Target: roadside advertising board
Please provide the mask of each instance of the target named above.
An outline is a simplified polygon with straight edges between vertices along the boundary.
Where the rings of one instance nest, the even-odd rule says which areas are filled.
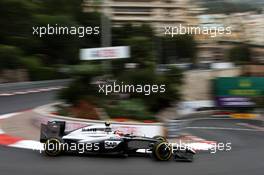
[[[219,107],[246,107],[255,106],[254,102],[252,102],[251,98],[258,97],[264,97],[264,77],[222,77],[218,78],[213,81],[214,89],[214,93],[216,97],[216,102]]]
[[[99,60],[112,59],[129,58],[130,56],[130,48],[127,46],[119,46],[117,47],[108,47],[94,48],[84,49],[80,49],[80,59],[83,60]]]

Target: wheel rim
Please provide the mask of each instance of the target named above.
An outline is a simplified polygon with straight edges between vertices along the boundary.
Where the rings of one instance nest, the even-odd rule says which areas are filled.
[[[61,144],[60,140],[59,140],[55,138],[51,138],[53,139],[48,139],[45,144],[45,151],[48,155],[53,156],[55,156],[61,153]]]
[[[157,146],[155,152],[156,155],[159,160],[168,160],[170,159],[172,154],[171,150],[171,146],[167,143],[163,142],[158,145]]]

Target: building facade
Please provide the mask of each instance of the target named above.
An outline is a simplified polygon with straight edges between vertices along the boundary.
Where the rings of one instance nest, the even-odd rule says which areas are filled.
[[[180,24],[194,24],[198,22],[195,17],[197,13],[200,13],[203,9],[189,3],[189,0],[84,0],[84,12],[100,11],[105,13],[111,20],[113,25],[117,26],[121,25],[125,23],[130,23],[134,25],[143,24],[148,24],[158,31],[163,28],[167,26],[177,26]]]

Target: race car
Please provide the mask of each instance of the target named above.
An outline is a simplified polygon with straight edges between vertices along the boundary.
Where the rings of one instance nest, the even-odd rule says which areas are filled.
[[[138,136],[131,134],[126,134],[116,129],[115,132],[107,121],[105,124],[91,125],[87,126],[68,132],[65,131],[66,122],[62,121],[50,121],[46,124],[41,124],[40,142],[44,144],[44,149],[46,154],[50,156],[57,156],[63,153],[70,152],[77,153],[100,154],[104,155],[109,154],[126,156],[137,155],[152,155],[156,160],[165,161],[170,160],[172,156],[176,160],[193,161],[193,156],[196,152],[190,148],[177,148],[176,150],[174,146],[167,142],[166,138],[160,136],[156,136],[152,138],[148,137]]]

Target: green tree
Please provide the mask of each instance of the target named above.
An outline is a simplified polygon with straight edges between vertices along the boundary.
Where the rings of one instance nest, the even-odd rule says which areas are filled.
[[[79,58],[79,44],[78,35],[70,35],[64,34],[62,35],[44,35],[40,38],[39,38],[42,42],[42,47],[40,47],[38,53],[44,55],[43,60],[44,64],[73,64],[78,62]],[[46,15],[38,15],[35,17],[37,22],[35,26],[47,26],[48,24],[51,26],[59,26],[71,28],[69,27],[74,26],[78,27],[78,23],[70,16],[64,15],[58,15],[54,16]],[[35,36],[38,37],[40,36]]]
[[[0,45],[0,70],[3,69],[15,69],[20,67],[20,58],[22,57],[22,53],[21,49],[18,48],[14,46],[6,45]]]
[[[115,105],[107,105],[119,99],[116,94],[111,94],[107,96],[98,93],[98,88],[93,83],[94,80],[98,80],[98,76],[102,76],[102,72],[98,73],[99,68],[93,64],[91,70],[88,65],[74,66],[77,73],[77,80],[72,83],[69,88],[65,89],[61,95],[61,98],[74,105],[78,104],[79,100],[84,100],[96,102],[100,101],[102,103],[96,103],[110,110],[110,112],[116,115],[121,115],[132,116],[133,114],[138,112],[141,119],[142,115],[151,114],[169,106],[173,102],[181,97],[179,88],[182,83],[182,72],[175,68],[171,68],[166,72],[160,73],[156,71],[156,67],[157,61],[154,52],[155,52],[154,43],[155,36],[152,28],[148,25],[134,26],[127,24],[120,27],[113,27],[113,45],[126,45],[131,47],[131,57],[127,59],[112,60],[112,76],[107,78],[117,80],[125,84],[142,85],[151,85],[155,84],[160,85],[165,85],[166,89],[165,93],[152,93],[146,96],[144,93],[130,93],[126,103],[119,102]],[[190,57],[191,53],[187,54],[180,49],[188,49],[186,45],[191,45],[188,39],[180,38],[178,43],[184,45],[184,47],[178,46],[179,53],[176,53],[183,57]],[[128,109],[121,111],[119,105],[123,106],[127,106],[132,104],[136,107],[132,111]],[[124,65],[127,63],[136,63],[137,67],[134,69],[126,69]],[[80,18],[82,24],[86,25],[90,23],[88,18]],[[94,13],[89,17],[96,19],[99,17]],[[90,42],[84,42],[83,45],[89,47]],[[93,25],[99,25],[96,21]],[[138,108],[140,106],[140,111]]]
[[[124,41],[124,45],[126,45],[130,47],[130,58],[116,60],[112,61],[112,71],[114,75],[118,75],[121,71],[125,71],[125,64],[128,63],[136,63],[138,69],[154,69],[156,64],[155,55],[154,57],[153,49],[153,45],[152,40],[146,37],[138,36],[140,37],[131,37],[127,39]]]
[[[180,62],[180,61],[187,62],[191,62],[194,64],[196,63],[197,49],[197,44],[195,41],[193,36],[191,35],[178,35],[172,38],[170,37],[165,37],[161,38],[161,48],[162,52],[161,55],[161,59],[163,63]]]
[[[77,105],[80,100],[86,100],[94,104],[99,103],[101,93],[100,95],[96,86],[96,85],[92,84],[95,77],[101,76],[104,71],[100,64],[84,64],[82,65],[75,65],[71,67],[71,68],[73,72],[71,73],[75,75],[75,80],[71,83],[69,87],[65,89],[59,94],[59,98],[63,99],[64,100],[68,103],[70,104]]]
[[[228,51],[228,57],[230,61],[234,61],[235,63],[240,64],[249,63],[251,60],[251,54],[250,47],[248,45],[242,44],[244,45],[239,45],[232,48]]]
[[[32,36],[33,16],[34,12],[35,14],[38,9],[38,6],[31,1],[29,0],[22,0],[24,1],[16,0],[1,0],[0,3],[0,40],[2,44],[11,45],[21,48],[25,53],[28,53],[32,51],[32,48],[34,48],[36,44],[37,44],[35,40]]]
[[[132,24],[128,23],[125,24],[119,27],[113,27],[112,30],[112,42],[114,46],[118,46],[126,44],[126,41],[131,38],[136,37],[144,37],[150,39],[148,40],[153,40],[154,36],[154,31],[149,24],[145,24],[138,26],[133,26]]]
[[[97,12],[81,12],[78,17],[77,19],[80,24],[81,25],[85,27],[91,26],[92,27],[97,27],[97,26],[101,28],[101,21],[100,23],[101,18],[101,14]],[[79,38],[81,46],[81,48],[89,48],[100,47],[101,37],[101,33],[98,35],[92,35],[88,37]]]
[[[62,0],[55,0],[57,1],[51,0],[47,0],[39,2],[39,5],[43,7],[41,12],[44,14],[55,15],[60,15],[65,14],[75,17],[73,18],[78,18],[81,16],[82,12],[82,4],[83,0],[66,0],[68,1]]]
[[[155,64],[155,60],[153,52],[153,44],[149,38],[145,37],[132,37],[126,40],[126,45],[130,46],[131,50],[131,57],[129,61],[136,63],[138,63],[140,68],[148,68],[150,67],[155,68],[153,67]]]
[[[174,69],[169,69],[166,73],[162,74],[158,74],[155,70],[149,69],[141,69],[125,71],[124,73],[119,76],[119,82],[124,82],[124,84],[143,85],[141,86],[148,85],[153,85],[155,84],[159,86],[164,85],[165,85],[165,89],[166,89],[164,93],[151,93],[148,95],[143,94],[145,93],[131,93],[130,96],[131,99],[141,99],[147,107],[151,112],[156,112],[163,109],[164,108],[170,106],[171,103],[176,101],[180,99],[181,98],[180,91],[180,87],[182,83],[182,72],[177,69],[178,68],[172,68]]]

